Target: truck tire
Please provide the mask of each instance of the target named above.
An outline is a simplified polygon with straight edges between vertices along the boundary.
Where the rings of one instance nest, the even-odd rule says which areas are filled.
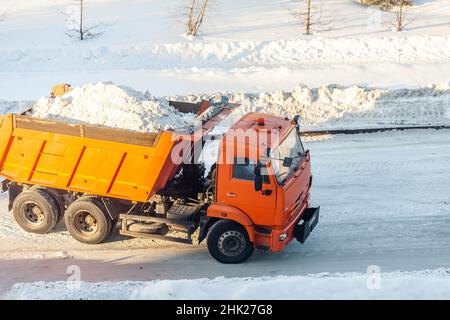
[[[44,234],[53,230],[59,220],[59,208],[57,203],[51,195],[44,189],[36,189],[22,192],[15,198],[12,207],[14,217],[19,226],[24,230],[31,233]]]
[[[53,198],[56,202],[59,210],[59,215],[58,224],[60,220],[61,221],[64,215],[65,211],[65,204],[62,196],[57,190],[53,189],[46,189],[46,190]]]
[[[112,227],[112,219],[106,211],[106,209],[99,199],[92,197],[88,197],[84,198],[80,198],[68,206],[64,218],[66,227],[73,238],[80,242],[88,244],[97,244],[103,242],[110,234]]]
[[[244,227],[237,223],[229,220],[220,220],[212,225],[208,233],[207,242],[207,246],[210,253],[217,261],[227,264],[235,264],[243,262],[249,258],[252,254],[254,249],[252,244]]]
[[[62,197],[58,192],[57,190],[50,188],[46,188],[38,186],[33,186],[28,190],[41,190],[45,192],[50,196],[51,196],[57,205],[58,209],[58,222],[56,223],[59,223],[64,215],[65,209],[64,201]]]

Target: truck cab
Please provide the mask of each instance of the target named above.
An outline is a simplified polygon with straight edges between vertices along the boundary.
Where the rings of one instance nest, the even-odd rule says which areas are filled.
[[[253,248],[266,251],[280,251],[295,238],[303,243],[318,222],[319,208],[309,208],[310,192],[312,181],[310,154],[303,146],[300,137],[299,124],[295,121],[259,113],[250,113],[237,122],[223,137],[220,145],[216,168],[216,200],[208,209],[208,217],[230,220],[236,224],[236,230],[225,232],[217,239],[217,251],[212,242],[208,244],[213,248],[211,254],[220,261],[227,262],[240,259],[242,254],[248,253],[240,243],[248,238]]]

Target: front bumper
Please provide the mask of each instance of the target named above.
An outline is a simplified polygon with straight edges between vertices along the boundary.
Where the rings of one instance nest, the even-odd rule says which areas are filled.
[[[319,220],[320,207],[315,208],[307,208],[301,217],[297,225],[294,226],[294,236],[299,242],[303,244],[306,240],[317,224]]]
[[[317,224],[319,220],[319,215],[320,207],[315,208],[306,208],[299,218],[284,228],[280,229],[273,230],[271,237],[271,242],[270,249],[272,252],[276,252],[280,251],[293,240],[296,239],[300,242],[304,243]]]

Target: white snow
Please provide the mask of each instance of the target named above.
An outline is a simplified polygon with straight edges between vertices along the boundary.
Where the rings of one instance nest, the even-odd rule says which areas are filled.
[[[21,113],[29,109],[33,103],[34,102],[28,101],[12,101],[0,100],[0,114],[13,113]]]
[[[23,48],[19,50],[4,51],[0,58],[0,71],[5,72],[12,71],[16,72],[74,70],[81,68],[85,70],[129,69],[142,69],[217,68],[224,69],[262,67],[267,68],[282,67],[295,68],[307,66],[318,66],[345,64],[368,64],[394,62],[399,64],[448,62],[450,58],[450,36],[400,36],[361,38],[342,38],[330,39],[319,37],[304,39],[262,41],[212,42],[201,43],[195,42],[151,45],[151,46],[140,45],[111,47],[96,47],[92,45],[86,48],[51,48],[40,50]]]
[[[70,123],[85,123],[144,132],[156,132],[160,130],[179,129],[188,126],[195,118],[195,114],[183,114],[171,107],[165,99],[155,99],[147,93],[139,92],[128,87],[121,87],[108,83],[99,83],[95,84],[89,84],[82,87],[76,87],[71,91],[60,97],[53,98],[43,97],[34,105],[31,113],[32,117],[61,120]]]
[[[81,42],[67,37],[63,14],[58,11],[65,11],[71,3],[65,0],[44,0],[32,5],[27,1],[5,0],[0,5],[0,12],[7,9],[8,15],[1,24],[0,63],[0,98],[9,100],[36,99],[57,82],[70,82],[74,85],[83,85],[87,82],[109,81],[132,86],[143,91],[150,90],[154,95],[185,94],[189,92],[236,90],[255,92],[292,89],[300,82],[312,87],[338,83],[344,85],[408,86],[449,81],[450,67],[450,3],[446,0],[435,0],[422,3],[408,10],[406,30],[400,33],[392,31],[393,14],[358,4],[351,0],[317,0],[324,14],[323,23],[316,25],[311,36],[303,35],[303,28],[291,13],[302,8],[299,2],[284,0],[215,1],[211,3],[200,37],[190,41],[183,35],[185,28],[183,21],[185,6],[180,0],[168,4],[162,0],[149,1],[135,0],[125,3],[100,0],[86,3],[86,25],[102,22],[108,25],[100,38]]]
[[[241,104],[216,131],[224,131],[235,121],[249,112],[261,112],[283,117],[293,118],[297,114],[301,115],[303,129],[339,129],[387,127],[407,125],[450,125],[450,87],[449,82],[412,89],[385,89],[357,86],[346,87],[337,85],[332,85],[315,88],[300,85],[292,91],[263,92],[258,94],[236,92],[232,93],[222,92],[214,94],[227,96],[230,100]],[[169,97],[166,99],[182,100],[196,102],[208,98],[211,94],[194,95]]]
[[[256,299],[299,299],[303,300],[312,299],[448,299],[450,292],[450,269],[441,268],[440,269],[411,272],[371,273],[354,273],[332,274],[328,273],[312,274],[305,276],[287,276],[247,278],[230,278],[220,277],[208,279],[159,280],[148,282],[126,281],[122,282],[104,282],[94,283],[84,282],[78,283],[61,281],[55,282],[49,282],[21,283],[15,284],[5,298],[12,299],[141,299],[233,299],[251,300]]]
[[[224,92],[183,96],[174,96],[154,98],[148,92],[144,93],[127,87],[117,86],[111,83],[97,83],[79,87],[61,97],[55,99],[44,97],[34,104],[31,115],[40,118],[57,119],[71,123],[87,123],[151,133],[160,130],[186,127],[193,124],[195,114],[182,114],[168,104],[168,100],[196,102],[216,96],[226,95],[231,101],[241,104],[230,116],[212,132],[216,134],[225,132],[233,123],[248,112],[260,112],[292,118],[297,114],[301,115],[303,129],[334,129],[365,128],[414,125],[450,125],[450,88],[449,83],[436,84],[414,89],[397,89],[393,90],[356,86],[347,87],[335,85],[324,86],[317,88],[309,88],[301,84],[292,91],[264,92],[257,94],[236,92],[232,93]],[[17,102],[3,103],[2,113],[10,112],[14,107],[21,104]]]

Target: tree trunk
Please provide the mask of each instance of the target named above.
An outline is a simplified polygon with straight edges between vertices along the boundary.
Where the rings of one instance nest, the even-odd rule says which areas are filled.
[[[305,27],[306,27],[305,33],[308,35],[310,34],[311,16],[311,1],[313,0],[307,0],[307,11]]]
[[[398,17],[397,22],[397,31],[399,32],[403,30],[404,18],[404,9],[403,0],[400,0],[399,7]]]
[[[193,17],[195,4],[196,0],[192,0],[192,3],[190,9],[189,7],[189,12],[188,29],[188,34],[191,35],[193,34],[194,30],[194,26]]]
[[[80,31],[79,29],[80,35],[80,40],[84,40],[83,22],[83,0],[80,0]]]

